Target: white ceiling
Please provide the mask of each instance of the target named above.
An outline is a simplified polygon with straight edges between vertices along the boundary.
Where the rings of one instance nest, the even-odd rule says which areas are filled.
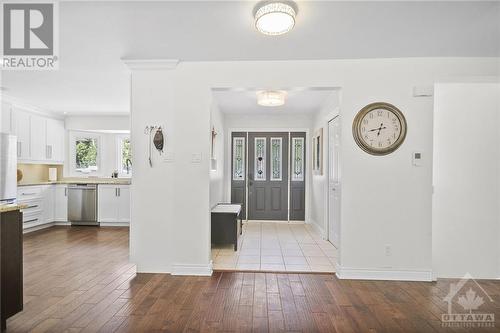
[[[212,94],[221,112],[228,114],[275,114],[279,115],[286,114],[311,114],[317,112],[325,103],[327,98],[333,94],[336,89],[330,88],[310,88],[306,89],[279,89],[287,92],[287,95],[284,106],[268,107],[257,105],[256,89],[227,89],[213,90]]]
[[[71,2],[60,2],[60,70],[51,72],[3,72],[2,84],[7,94],[51,111],[75,113],[116,113],[129,111],[129,75],[120,58],[166,58],[184,61],[271,60],[407,57],[446,56],[500,56],[500,2],[368,2],[298,1],[297,25],[289,34],[273,37],[261,35],[254,29],[252,14],[256,1],[116,2]]]

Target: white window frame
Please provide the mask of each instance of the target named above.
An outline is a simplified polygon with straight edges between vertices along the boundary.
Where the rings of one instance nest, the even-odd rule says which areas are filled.
[[[102,150],[103,140],[102,135],[97,133],[80,131],[69,131],[69,148],[70,162],[69,160],[70,175],[74,177],[91,176],[98,176],[102,175],[103,170],[102,161]],[[97,141],[97,157],[96,162],[97,166],[97,170],[86,172],[76,168],[76,140],[83,138],[89,138],[93,139]]]
[[[129,139],[130,141],[130,134],[123,134],[121,135],[116,135],[116,169],[119,173],[119,177],[125,178],[129,178],[132,177],[133,171],[133,169],[131,170],[129,174],[128,174],[122,170],[122,144],[124,139]]]

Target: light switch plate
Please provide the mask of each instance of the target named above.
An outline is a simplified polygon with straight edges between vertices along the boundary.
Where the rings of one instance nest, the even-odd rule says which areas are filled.
[[[191,158],[191,162],[194,163],[201,163],[202,159],[202,154],[200,153],[193,153]]]

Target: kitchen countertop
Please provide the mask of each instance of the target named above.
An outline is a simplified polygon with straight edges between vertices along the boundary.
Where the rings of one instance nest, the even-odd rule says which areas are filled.
[[[27,205],[23,204],[3,204],[1,205],[0,206],[0,213],[1,213],[18,210],[23,209],[27,207]]]
[[[58,181],[52,182],[48,181],[42,182],[27,182],[25,183],[21,182],[16,185],[18,186],[30,186],[43,185],[66,184],[99,184],[122,185],[131,185],[131,179],[117,178],[119,179],[103,178],[91,178],[89,179],[65,179]]]

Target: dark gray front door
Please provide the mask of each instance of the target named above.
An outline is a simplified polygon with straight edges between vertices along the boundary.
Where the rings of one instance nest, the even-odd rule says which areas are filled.
[[[250,132],[248,135],[248,220],[288,220],[288,215],[288,133],[279,132],[279,133]]]

